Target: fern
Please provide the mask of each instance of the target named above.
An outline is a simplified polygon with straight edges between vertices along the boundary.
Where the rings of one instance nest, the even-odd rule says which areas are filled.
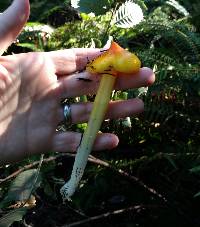
[[[142,23],[133,30],[139,29],[141,32],[133,38],[135,39],[144,40],[145,45],[136,47],[137,53],[143,61],[144,65],[155,69],[156,77],[156,81],[154,86],[150,88],[148,96],[144,97],[145,103],[145,119],[149,122],[158,122],[164,129],[165,133],[170,132],[171,136],[176,134],[179,128],[185,128],[184,133],[181,132],[182,136],[187,135],[187,140],[193,134],[197,135],[198,131],[199,125],[196,121],[198,111],[196,107],[195,109],[185,108],[185,103],[193,102],[190,97],[198,97],[199,93],[200,79],[199,56],[200,52],[199,43],[199,35],[190,30],[187,26],[180,24],[175,21],[171,21],[171,22],[159,20],[153,18]],[[172,124],[174,125],[173,129],[168,126]]]
[[[173,7],[181,14],[182,14],[187,17],[188,15],[189,17],[189,12],[181,5],[180,4],[178,1],[174,0],[170,0],[165,3]]]
[[[137,24],[141,22],[143,19],[143,14],[142,10],[139,5],[136,4],[131,1],[127,1],[123,4],[122,4],[116,12],[115,14],[112,22],[118,27],[123,28],[128,28],[132,27]]]
[[[158,47],[159,46],[163,49],[168,52],[172,56],[176,55],[178,59],[185,62],[196,63],[200,61],[200,47],[199,43],[200,41],[199,36],[190,30],[186,26],[182,25],[175,21],[170,22],[166,20],[165,21],[152,19],[149,18],[137,26],[136,30],[142,30],[138,34],[138,38],[143,39],[144,45],[148,48],[154,48],[154,46]],[[162,48],[162,47],[166,46],[168,48]],[[170,50],[168,47],[170,46]]]

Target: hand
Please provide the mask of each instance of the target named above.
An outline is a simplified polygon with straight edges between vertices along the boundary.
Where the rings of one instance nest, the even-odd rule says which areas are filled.
[[[87,58],[92,59],[101,53],[99,49],[70,49],[44,53],[24,53],[16,55],[0,57],[0,155],[1,157],[0,164],[17,161],[32,154],[44,153],[50,151],[62,152],[75,151],[80,142],[81,134],[74,132],[56,132],[56,128],[59,122],[63,121],[63,112],[60,103],[62,98],[76,97],[81,95],[95,93],[98,87],[99,76],[92,76],[86,72],[75,73],[84,68],[87,62]],[[116,118],[135,115],[143,111],[143,102],[137,98],[131,100],[114,102],[110,103],[109,109],[106,118]],[[128,79],[125,77],[121,77],[117,80],[116,89],[124,89],[151,85],[154,81],[154,75],[151,69],[146,68],[142,68],[139,73]],[[71,104],[72,123],[78,123],[87,121],[92,107],[92,103],[82,104]],[[94,150],[100,150],[114,148],[118,143],[118,139],[115,135],[108,133],[98,135],[94,146]],[[93,81],[87,83],[83,81],[78,80],[79,77],[89,78]],[[9,43],[12,41],[4,40],[0,43]],[[24,12],[27,13],[28,7],[24,7]],[[18,34],[15,30],[14,35],[11,31],[13,37]],[[28,2],[24,0],[17,0],[21,1]]]

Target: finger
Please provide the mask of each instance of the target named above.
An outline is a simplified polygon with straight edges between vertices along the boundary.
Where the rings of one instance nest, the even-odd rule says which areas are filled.
[[[102,76],[98,75],[92,75],[85,72],[83,73],[75,74],[64,78],[59,81],[59,84],[58,89],[60,89],[60,93],[62,97],[73,97],[80,96],[86,94],[94,94],[97,90],[99,86],[100,77]],[[131,88],[136,88],[150,85],[154,82],[155,78],[155,76],[152,70],[148,68],[144,67],[145,68],[141,68],[139,72],[133,75],[123,75],[117,78],[115,88],[117,90],[123,90]],[[90,80],[92,81],[84,81],[79,79],[82,78],[86,78]]]
[[[58,152],[75,152],[80,144],[82,136],[82,134],[81,133],[73,132],[66,132],[62,133],[56,133],[53,139],[53,151]],[[100,133],[98,134],[93,147],[93,150],[97,151],[101,150],[112,149],[118,145],[119,141],[118,137],[116,135],[108,133]]]
[[[0,16],[0,56],[15,39],[22,29],[28,18],[29,14],[29,0],[15,0],[9,8],[3,12]]]
[[[101,54],[101,53],[100,49],[88,48],[73,48],[75,49],[70,49],[55,51],[49,52],[45,54],[52,59],[50,60],[52,60],[55,67],[56,72],[55,73],[60,76],[73,73],[74,72],[78,71],[83,70],[88,62],[96,57]]]
[[[119,77],[118,78],[115,85],[115,89],[119,90],[123,90],[131,88],[137,88],[142,87],[149,86],[153,84],[155,80],[155,75],[152,70],[152,69],[146,67],[142,67],[139,72],[133,75],[122,75]]]
[[[110,102],[109,105],[108,110],[106,114],[105,119],[113,119],[124,118],[128,116],[134,116],[144,111],[144,105],[143,101],[138,98],[134,98],[136,99],[123,100]],[[71,120],[73,124],[87,122],[91,113],[92,107],[92,103],[87,102],[89,103],[78,103],[72,104],[70,105],[71,109]],[[64,110],[60,109],[60,121],[64,120],[63,119],[63,111]]]

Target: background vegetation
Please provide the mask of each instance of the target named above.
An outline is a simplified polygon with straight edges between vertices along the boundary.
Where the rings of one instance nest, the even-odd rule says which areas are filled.
[[[120,137],[120,145],[112,152],[92,153],[85,174],[79,189],[73,197],[73,201],[63,204],[59,193],[59,189],[66,179],[70,176],[74,158],[72,154],[61,155],[53,153],[41,157],[35,156],[16,164],[0,167],[0,226],[103,226],[132,226],[167,226],[200,226],[200,218],[199,213],[200,205],[200,155],[200,121],[200,66],[200,4],[198,0],[169,0],[138,0],[134,2],[140,5],[144,14],[144,20],[137,25],[133,25],[132,13],[126,7],[120,13],[120,7],[124,6],[124,1],[108,0],[88,1],[90,0],[70,1],[74,7],[78,2],[78,11],[70,6],[70,2],[59,0],[31,0],[31,14],[29,22],[16,42],[8,49],[6,54],[30,51],[45,51],[76,47],[103,47],[110,35],[121,45],[136,53],[140,58],[144,66],[151,67],[156,74],[156,83],[148,89],[146,88],[115,92],[113,99],[124,99],[138,96],[144,99],[145,105],[145,112],[138,117],[122,119],[115,121],[108,121],[103,124],[102,131],[114,132]],[[11,1],[3,0],[0,4],[2,10],[6,8]],[[72,126],[73,130],[84,130],[85,124]],[[81,96],[77,98],[71,102],[83,100]],[[59,130],[67,130],[62,124]],[[113,20],[118,13],[118,20]],[[87,97],[90,101],[93,97]]]

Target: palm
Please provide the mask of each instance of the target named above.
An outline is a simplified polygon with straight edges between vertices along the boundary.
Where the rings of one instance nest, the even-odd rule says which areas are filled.
[[[52,147],[51,140],[52,142],[55,135],[55,131],[59,118],[59,96],[57,96],[57,78],[55,74],[44,57],[37,54],[28,54],[30,55],[28,59],[24,59],[24,55],[18,55],[19,63],[26,60],[26,64],[23,66],[23,70],[20,74],[20,64],[16,65],[12,64],[13,58],[11,57],[7,58],[8,63],[4,61],[4,65],[11,65],[8,70],[9,78],[10,79],[5,88],[8,92],[6,97],[5,95],[1,97],[2,101],[6,104],[5,108],[1,108],[0,115],[1,122],[0,127],[5,141],[9,141],[9,147],[6,147],[7,153],[9,150],[12,154],[13,149],[19,150],[24,157],[24,153],[35,153],[45,151]],[[17,145],[10,143],[11,140],[15,141],[17,138]],[[10,97],[8,97],[9,94],[14,94]],[[13,156],[14,161],[17,158]],[[8,114],[8,109],[11,110]],[[19,153],[17,155],[19,158]]]

